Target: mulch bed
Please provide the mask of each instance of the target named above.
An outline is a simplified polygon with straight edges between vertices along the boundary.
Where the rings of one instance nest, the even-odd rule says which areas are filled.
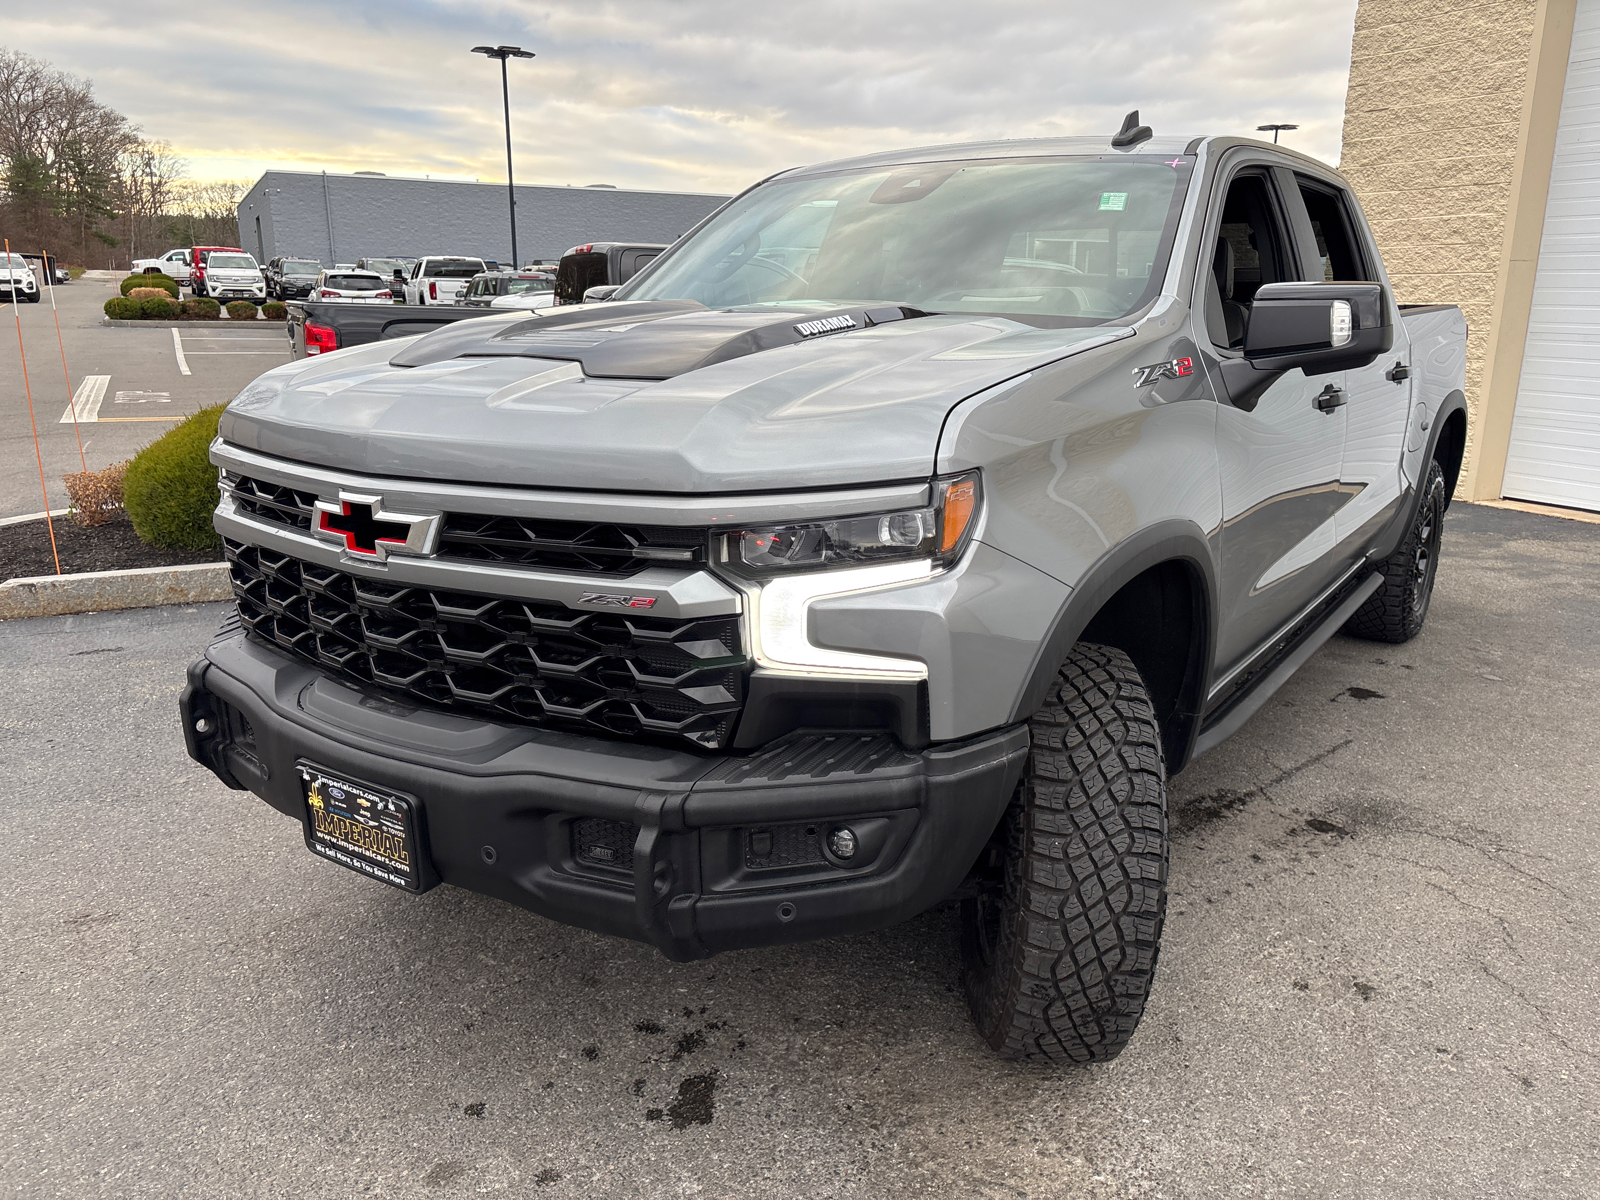
[[[139,541],[125,513],[104,525],[86,529],[68,517],[55,518],[53,523],[62,572],[66,574],[215,562],[222,560],[221,549],[209,551],[159,550]],[[40,520],[0,527],[0,580],[56,574],[46,522]]]

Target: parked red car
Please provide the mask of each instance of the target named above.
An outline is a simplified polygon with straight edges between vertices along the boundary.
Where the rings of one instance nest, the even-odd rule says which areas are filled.
[[[211,253],[218,252],[241,254],[245,253],[241,248],[235,247],[207,246],[196,246],[192,253],[192,269],[189,280],[189,286],[195,296],[206,296],[205,267]]]

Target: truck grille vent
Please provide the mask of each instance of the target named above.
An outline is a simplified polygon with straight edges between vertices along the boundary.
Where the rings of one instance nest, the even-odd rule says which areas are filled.
[[[627,576],[654,564],[691,565],[704,561],[705,529],[637,526],[451,513],[445,515],[438,552],[440,557]]]
[[[443,709],[483,714],[533,725],[579,726],[627,737],[658,737],[715,749],[725,745],[742,706],[748,660],[743,651],[737,616],[681,619],[579,611],[551,602],[513,600],[405,586],[360,577],[273,551],[224,540],[241,620],[250,634],[350,680],[375,685]]]
[[[584,862],[631,872],[633,868],[635,842],[639,827],[631,823],[598,818],[582,818],[572,824],[573,856]]]
[[[693,566],[704,562],[708,531],[703,528],[627,525],[457,513],[445,513],[437,553],[440,559],[464,560],[627,577],[654,565]],[[316,494],[245,476],[229,474],[235,502],[241,514],[265,523],[310,532],[314,524]]]
[[[240,512],[259,521],[311,532],[316,495],[244,476],[232,476],[234,501]]]

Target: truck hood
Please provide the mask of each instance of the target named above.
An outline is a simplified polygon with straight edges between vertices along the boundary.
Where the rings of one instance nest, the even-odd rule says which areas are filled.
[[[708,311],[691,302],[597,305],[475,318],[420,337],[359,347],[270,370],[239,394],[223,416],[218,433],[231,444],[299,462],[381,476],[535,487],[706,494],[844,486],[930,476],[944,417],[961,400],[1041,365],[1132,335],[1126,327],[1039,329],[1000,317],[929,316],[900,308]]]

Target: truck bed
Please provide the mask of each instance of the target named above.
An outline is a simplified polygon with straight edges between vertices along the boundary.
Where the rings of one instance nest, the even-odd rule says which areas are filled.
[[[305,325],[307,321],[334,329],[338,339],[337,348],[341,349],[373,342],[407,337],[432,331],[459,320],[490,315],[500,310],[448,305],[417,306],[413,305],[345,303],[334,301],[295,300],[287,302],[287,325],[292,359],[306,358]]]

